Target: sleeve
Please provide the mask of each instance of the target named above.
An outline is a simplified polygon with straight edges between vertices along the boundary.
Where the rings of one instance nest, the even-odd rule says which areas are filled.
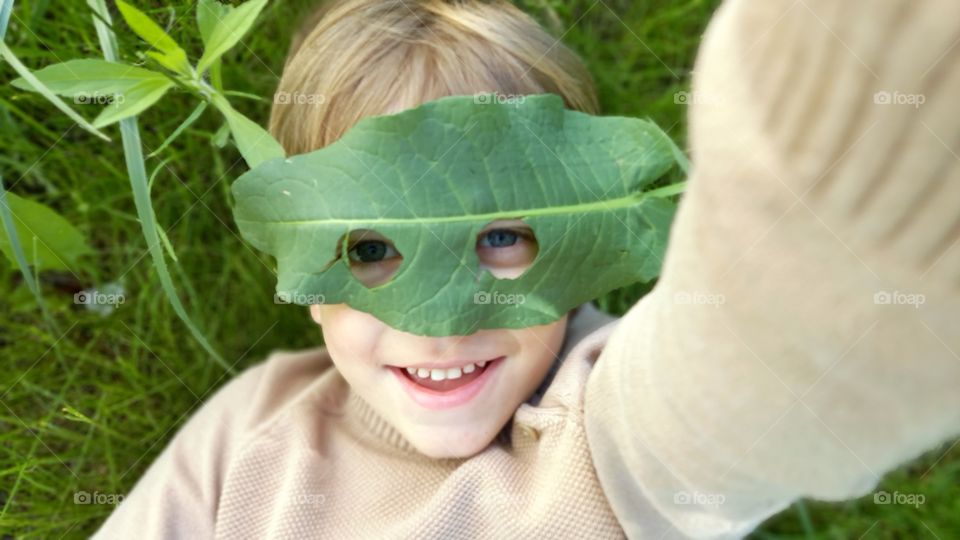
[[[227,464],[246,428],[249,406],[262,378],[264,363],[246,370],[215,392],[183,426],[92,538],[98,540],[129,539],[212,538],[221,485]]]
[[[588,443],[600,483],[628,537],[681,538],[738,538],[801,496],[833,501],[866,495],[887,471],[960,433],[960,123],[960,4],[953,0],[848,0],[727,0],[718,11],[705,36],[696,64],[690,121],[693,173],[673,227],[660,283],[618,323],[588,378],[584,410]]]

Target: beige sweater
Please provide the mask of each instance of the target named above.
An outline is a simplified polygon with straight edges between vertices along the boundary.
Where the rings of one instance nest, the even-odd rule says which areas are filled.
[[[960,69],[960,4],[955,0],[730,0],[719,10],[703,41],[691,100],[692,179],[675,223],[661,283],[616,322],[588,306],[574,317],[560,367],[541,400],[521,405],[509,427],[512,442],[499,441],[470,459],[436,461],[421,456],[345,385],[324,349],[277,353],[227,384],[190,419],[97,534],[97,538],[614,538],[738,538],[800,496],[837,500],[867,494],[889,469],[960,433]]]

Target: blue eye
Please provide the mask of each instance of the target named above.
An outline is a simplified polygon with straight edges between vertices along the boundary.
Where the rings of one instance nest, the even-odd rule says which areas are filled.
[[[532,229],[519,219],[513,220],[500,220],[501,222],[488,225],[489,229],[483,229],[477,234],[476,245],[476,253],[481,269],[487,270],[495,277],[501,279],[514,279],[523,274],[536,258],[539,250],[539,245],[536,237]]]
[[[348,254],[351,260],[362,263],[372,263],[379,262],[387,258],[395,257],[397,253],[393,246],[385,242],[378,240],[369,240],[365,241],[360,241],[350,248]]]
[[[494,229],[483,235],[480,240],[481,247],[491,247],[496,248],[513,246],[517,241],[520,235],[519,235],[514,231],[507,229]]]

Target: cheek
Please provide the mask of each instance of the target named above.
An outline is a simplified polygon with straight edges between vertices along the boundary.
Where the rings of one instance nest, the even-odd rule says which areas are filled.
[[[340,368],[349,369],[350,365],[373,364],[373,352],[379,338],[383,331],[384,325],[373,316],[353,309],[345,304],[319,306],[320,316],[324,342],[335,363]]]
[[[558,354],[562,346],[566,332],[568,319],[566,315],[563,318],[550,324],[538,326],[531,329],[537,341],[552,355]]]
[[[520,343],[527,361],[538,370],[547,370],[561,350],[566,332],[567,319],[565,315],[563,318],[550,324],[530,327],[515,331],[515,337]]]

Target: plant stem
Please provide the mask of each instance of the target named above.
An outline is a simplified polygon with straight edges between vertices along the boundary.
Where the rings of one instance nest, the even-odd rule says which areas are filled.
[[[194,338],[228,373],[235,374],[234,370],[212,346],[187,313],[177,294],[167,266],[160,243],[155,216],[151,202],[139,131],[136,116],[120,120],[120,126],[125,159],[138,216],[146,242],[163,289],[169,302],[178,316],[187,327]],[[107,61],[116,61],[118,55],[112,30],[103,22],[109,23],[111,19],[103,0],[88,0],[88,4],[99,16],[93,17],[101,45],[108,45],[103,49],[104,57]]]

